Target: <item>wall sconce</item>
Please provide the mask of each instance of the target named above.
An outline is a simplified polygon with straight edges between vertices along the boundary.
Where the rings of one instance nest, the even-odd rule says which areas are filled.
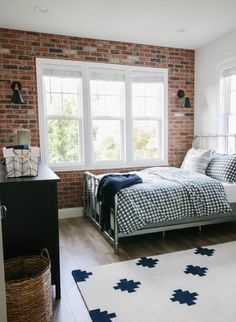
[[[12,82],[11,87],[13,91],[12,98],[12,103],[17,104],[24,104],[24,102],[20,92],[21,90],[21,83],[16,81],[14,82]]]
[[[180,89],[181,90],[178,90],[177,94],[178,98],[182,98],[183,100],[181,106],[181,107],[186,108],[190,108],[191,106],[190,100],[189,97],[185,96],[185,94],[184,90]]]

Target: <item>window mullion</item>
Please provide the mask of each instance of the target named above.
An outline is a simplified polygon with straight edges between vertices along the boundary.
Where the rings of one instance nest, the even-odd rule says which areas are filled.
[[[227,77],[225,80],[225,91],[224,96],[225,94],[225,98],[224,117],[224,123],[225,133],[227,133],[228,135],[229,129],[229,125],[228,116],[230,113],[230,97],[231,93],[230,89],[231,85],[230,77]]]
[[[85,156],[84,157],[83,141],[83,124],[82,117],[79,121],[79,134],[78,132],[79,136],[79,152],[78,150],[80,157],[81,155],[81,160],[80,160],[82,164],[84,164],[84,160]]]
[[[102,115],[104,116],[92,116],[92,120],[117,120],[122,121],[123,119],[123,117],[115,116],[108,116]]]
[[[84,64],[82,70],[82,78],[83,100],[83,113],[84,117],[83,128],[83,139],[84,159],[85,167],[90,168],[92,163],[92,134],[91,136],[92,130],[92,120],[91,116],[90,95],[90,83],[89,66],[88,64]]]
[[[132,109],[132,89],[131,74],[130,70],[126,70],[125,73],[125,123],[124,136],[126,139],[124,143],[125,155],[126,160],[128,165],[132,165],[133,161],[133,130]]]
[[[81,120],[81,116],[71,115],[47,115],[46,118],[49,119],[67,120]]]
[[[137,120],[146,121],[162,121],[162,118],[155,117],[141,116],[135,116],[134,118],[133,116],[133,121],[135,120],[139,121]]]
[[[47,110],[46,99],[46,95],[42,94],[45,92],[45,83],[43,82],[43,78],[41,73],[41,77],[40,81],[41,87],[40,87],[42,91],[41,95],[43,104],[42,105],[41,115],[42,125],[42,132],[40,136],[42,137],[43,144],[40,144],[41,147],[43,147],[42,153],[42,161],[46,163],[47,165],[49,162],[49,154],[48,135],[45,134],[49,132],[48,131],[47,113],[46,108]],[[50,89],[51,87],[51,79],[50,81]],[[42,69],[40,72],[42,73]],[[50,98],[51,100],[51,96],[50,94]]]

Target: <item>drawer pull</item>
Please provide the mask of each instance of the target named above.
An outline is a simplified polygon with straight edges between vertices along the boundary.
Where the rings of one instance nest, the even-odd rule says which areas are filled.
[[[1,219],[5,219],[7,215],[7,207],[5,205],[1,205],[0,209]]]

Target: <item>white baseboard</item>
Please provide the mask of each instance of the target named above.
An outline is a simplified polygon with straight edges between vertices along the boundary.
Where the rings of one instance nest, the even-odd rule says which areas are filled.
[[[63,208],[58,210],[58,215],[59,219],[71,218],[75,217],[79,217],[83,216],[83,207],[76,207],[72,208]]]

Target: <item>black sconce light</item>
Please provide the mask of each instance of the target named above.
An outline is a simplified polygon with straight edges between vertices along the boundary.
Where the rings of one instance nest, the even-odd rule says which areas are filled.
[[[11,87],[13,91],[12,98],[12,103],[17,104],[24,104],[24,102],[20,92],[21,90],[21,83],[16,81],[14,82],[12,82]]]
[[[191,106],[190,100],[189,97],[185,96],[185,94],[184,90],[180,89],[181,90],[178,90],[177,94],[178,98],[182,98],[183,100],[181,106],[181,107],[186,108],[190,108]]]

